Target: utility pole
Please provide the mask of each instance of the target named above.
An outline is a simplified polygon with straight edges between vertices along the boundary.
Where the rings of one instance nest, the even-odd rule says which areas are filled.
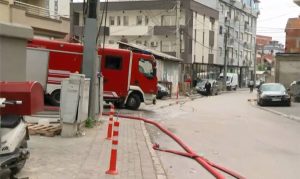
[[[254,65],[254,80],[253,78],[254,82],[254,86],[256,83],[256,71],[257,65],[256,67],[257,63],[257,45],[255,45],[255,52]]]
[[[177,0],[176,3],[176,57],[179,58],[180,58],[180,53],[181,49],[180,44],[180,21],[179,23],[180,19],[180,0]]]
[[[71,0],[70,3],[70,29],[69,38],[69,42],[71,42],[73,38],[74,32],[74,13],[73,0]]]
[[[98,0],[88,0],[88,14],[86,19],[86,23],[84,29],[84,51],[83,58],[82,73],[86,75],[86,77],[91,79],[90,83],[89,104],[88,116],[95,121],[96,117],[96,116],[99,112],[99,100],[98,96],[99,90],[99,80],[97,76],[98,71],[100,75],[100,59],[98,58],[96,41],[98,29],[97,22],[97,14]]]
[[[227,58],[228,54],[227,43],[229,35],[229,26],[228,26],[224,35],[224,46],[225,50],[224,59],[224,65],[223,80],[224,90],[226,90],[227,73]]]

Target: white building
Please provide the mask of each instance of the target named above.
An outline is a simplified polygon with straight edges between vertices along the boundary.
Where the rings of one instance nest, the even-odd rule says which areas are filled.
[[[257,0],[219,0],[218,9],[219,7],[219,21],[220,23],[219,28],[219,32],[218,45],[219,51],[217,63],[220,64],[224,64],[225,58],[225,49],[227,55],[226,59],[229,72],[234,72],[239,74],[240,86],[246,86],[246,84],[249,79],[254,77],[254,69],[256,57],[255,50],[255,43],[257,18],[259,14],[258,3],[260,2]],[[225,46],[225,40],[224,38],[227,33],[227,43]]]

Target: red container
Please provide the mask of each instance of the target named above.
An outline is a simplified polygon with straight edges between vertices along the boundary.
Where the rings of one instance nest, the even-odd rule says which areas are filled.
[[[22,104],[14,105],[7,105],[3,108],[0,108],[0,115],[8,115],[12,114],[17,115],[31,115],[37,112],[45,110],[44,109],[44,92],[42,86],[37,82],[7,82],[1,81],[0,84],[0,98],[6,98],[6,100],[13,100],[22,101]]]

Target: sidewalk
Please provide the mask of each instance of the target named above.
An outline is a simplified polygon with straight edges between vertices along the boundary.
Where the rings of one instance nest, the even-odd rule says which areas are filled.
[[[152,147],[149,136],[145,128],[144,123],[136,120],[120,119],[118,154],[117,168],[119,174],[114,176],[105,174],[105,171],[108,169],[111,149],[111,141],[106,140],[107,122],[107,117],[102,117],[102,124],[97,126],[92,129],[86,129],[85,136],[72,138],[52,137],[31,136],[31,139],[28,144],[30,149],[31,155],[24,168],[17,176],[19,178],[29,177],[31,179],[114,179],[165,179],[166,175],[156,154]]]

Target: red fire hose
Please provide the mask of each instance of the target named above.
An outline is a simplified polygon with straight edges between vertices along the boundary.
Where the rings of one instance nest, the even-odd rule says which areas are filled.
[[[180,139],[172,133],[167,129],[163,127],[158,123],[154,121],[144,118],[134,116],[130,116],[119,114],[116,116],[123,118],[136,120],[140,120],[153,125],[160,129],[163,132],[173,139],[176,143],[180,145],[187,153],[177,151],[169,150],[164,150],[160,149],[158,144],[154,144],[153,148],[156,150],[172,153],[183,156],[191,158],[195,160],[200,164],[210,173],[218,179],[225,179],[225,177],[219,173],[216,169],[217,169],[226,173],[238,179],[244,179],[246,178],[240,175],[235,172],[213,163],[202,157],[198,155]],[[110,115],[107,113],[103,113],[103,115]]]

